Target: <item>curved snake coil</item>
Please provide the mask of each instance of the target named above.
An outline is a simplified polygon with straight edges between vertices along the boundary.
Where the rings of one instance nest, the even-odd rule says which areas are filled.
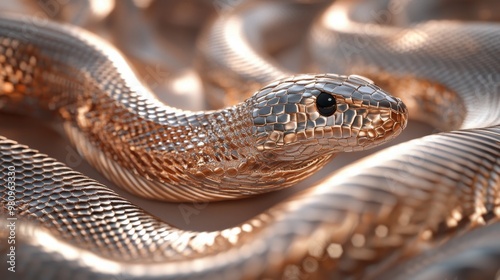
[[[498,92],[485,90],[475,82],[468,87],[463,76],[429,82],[424,74],[409,77],[399,68],[395,71],[403,75],[395,85],[386,79],[395,66],[389,66],[383,71],[363,73],[396,89],[411,85],[410,111],[447,130],[462,128],[458,131],[433,135],[396,146],[340,171],[320,184],[239,226],[218,232],[192,232],[175,229],[150,216],[95,182],[44,156],[8,140],[1,140],[3,180],[7,180],[9,166],[18,166],[16,200],[24,202],[17,209],[19,215],[47,222],[47,227],[42,227],[33,222],[18,222],[17,253],[19,275],[26,279],[53,278],[63,279],[74,274],[83,279],[171,278],[175,279],[300,278],[316,279],[327,274],[332,278],[361,277],[372,278],[387,272],[401,260],[416,255],[426,246],[436,246],[454,234],[467,232],[476,224],[495,223],[499,202],[500,166]],[[0,31],[31,55],[39,48],[27,47],[36,42],[43,45],[50,58],[44,66],[50,69],[44,78],[58,93],[68,87],[83,96],[99,92],[99,77],[115,67],[87,68],[105,52],[83,52],[81,38],[95,40],[70,30],[50,25],[35,34],[51,35],[50,39],[23,42],[18,28],[26,23],[11,19],[2,19]],[[93,99],[83,99],[67,94],[42,104],[52,109],[71,108],[56,111],[70,124],[66,128],[74,142],[80,136],[71,125],[81,125],[89,135],[99,138],[110,118],[94,116],[103,125],[92,132],[82,115],[88,116],[95,109],[116,109],[112,104]],[[347,86],[353,96],[347,105],[367,106],[366,114],[380,110],[366,119],[373,120],[385,110],[371,104],[375,99],[364,100],[365,92],[353,88],[367,87],[376,91],[378,96],[384,92],[357,76],[323,76],[301,76],[296,82],[320,84],[326,79],[333,88],[322,86],[321,91],[330,90],[342,98]],[[466,36],[482,35],[489,40],[484,47],[484,58],[477,54],[482,64],[469,63],[468,71],[456,71],[463,75],[474,73],[497,82],[498,60],[492,55],[498,46],[493,35],[498,31],[487,24]],[[331,45],[321,39],[335,38],[339,31],[318,23],[312,34],[319,55],[330,51]],[[8,98],[4,109],[19,110],[20,104],[31,109],[30,98],[17,88]],[[106,53],[119,66],[118,71],[134,89],[134,77],[122,66],[120,57]],[[267,109],[252,111],[265,133],[267,122]],[[139,101],[122,114],[133,111],[158,112],[145,110],[155,106]],[[297,174],[306,173],[324,161],[313,152],[308,167]],[[417,258],[398,268],[411,275],[411,266],[423,262]],[[401,111],[400,126],[405,127],[405,108],[395,100],[394,106]],[[272,151],[277,145],[265,140],[260,152]],[[262,95],[277,94],[268,100],[275,100],[279,91],[272,91],[281,84],[274,84]],[[494,235],[498,226],[485,227],[482,236]],[[454,44],[465,59],[451,64],[469,62],[471,56]],[[83,154],[95,153],[88,144],[78,147]],[[82,84],[71,83],[78,72],[83,70]],[[430,90],[421,95],[417,89],[426,81]],[[116,166],[96,161],[92,164],[113,170]],[[464,248],[479,248],[465,236]],[[138,137],[135,145],[145,147],[149,140]],[[57,42],[62,39],[74,44],[64,49]],[[264,158],[266,165],[271,158],[283,160],[278,153]],[[26,91],[45,98],[48,91]],[[472,98],[476,88],[484,93],[480,99]],[[69,61],[65,51],[80,54]],[[3,247],[9,233],[3,230],[1,237]],[[353,149],[371,143],[355,141]],[[216,199],[218,192],[210,188],[209,197]],[[356,38],[357,33],[340,33],[348,38]],[[169,191],[167,198],[185,197]],[[304,103],[308,104],[306,93],[316,93],[303,89]],[[388,131],[388,139],[398,133],[397,129]],[[222,197],[235,197],[232,188]],[[445,88],[441,98],[431,94]],[[419,70],[418,58],[409,61]],[[7,194],[4,189],[2,202],[6,208]],[[148,126],[135,129],[134,133],[144,132]],[[322,16],[338,10],[339,6],[335,6]],[[336,153],[335,146],[329,146],[328,153]],[[447,249],[436,262],[445,260]],[[110,82],[106,91],[118,86]],[[112,121],[129,121],[125,116]],[[295,81],[287,85],[292,93]],[[344,113],[342,119],[347,119],[353,113]],[[139,182],[146,191],[151,187]],[[141,169],[145,161],[134,166]],[[342,142],[349,149],[349,140]],[[230,115],[233,110],[220,111]],[[382,46],[373,50],[386,51]],[[366,131],[367,136],[378,133]],[[202,180],[206,176],[192,176]],[[86,57],[84,62],[77,57]],[[362,97],[356,100],[355,93]]]

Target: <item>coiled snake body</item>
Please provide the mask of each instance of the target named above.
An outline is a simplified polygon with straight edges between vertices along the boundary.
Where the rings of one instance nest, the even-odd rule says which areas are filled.
[[[500,121],[498,85],[499,81],[498,30],[493,24],[477,24],[454,29],[479,50],[471,61],[468,50],[456,44],[455,53],[444,53],[432,39],[432,31],[445,36],[449,30],[430,27],[394,31],[381,27],[363,51],[339,55],[353,68],[335,69],[341,72],[355,70],[376,80],[407,98],[410,111],[444,130],[460,130],[432,135],[396,146],[342,170],[321,183],[237,227],[215,232],[193,232],[176,229],[147,214],[98,183],[45,156],[7,139],[0,140],[2,178],[2,216],[0,236],[2,253],[8,254],[9,201],[16,201],[13,210],[18,218],[16,233],[17,274],[26,279],[64,279],[74,274],[83,279],[157,279],[318,278],[327,274],[332,278],[357,277],[377,277],[405,259],[418,254],[423,247],[435,245],[478,224],[495,223],[498,219],[499,191]],[[18,112],[27,110],[61,119],[67,135],[87,160],[128,191],[150,198],[181,201],[186,200],[204,201],[242,197],[288,186],[317,170],[337,152],[359,150],[375,146],[395,137],[406,126],[407,110],[403,103],[360,76],[318,75],[298,75],[269,84],[243,103],[227,109],[209,112],[186,112],[164,106],[143,88],[115,50],[91,35],[79,30],[50,23],[42,26],[4,15],[0,20],[2,83],[0,89],[2,110]],[[338,30],[342,25],[317,24],[311,33],[314,52],[327,67],[342,67],[321,55],[338,51],[331,40],[360,40],[356,29]],[[442,57],[440,68],[423,72],[418,58],[425,57],[419,50],[427,50],[436,61]],[[394,38],[403,38],[413,32],[425,38],[395,49],[383,44]],[[470,75],[490,81],[493,86],[485,88],[469,79]],[[342,7],[339,3],[321,16],[323,21]],[[411,273],[410,267],[421,262],[418,258],[406,266],[400,266],[404,273]],[[396,82],[387,78],[393,71],[400,75]],[[495,224],[484,236],[499,232]],[[457,273],[439,270],[437,276]],[[389,49],[395,60],[383,56]],[[416,55],[406,59],[401,53]]]

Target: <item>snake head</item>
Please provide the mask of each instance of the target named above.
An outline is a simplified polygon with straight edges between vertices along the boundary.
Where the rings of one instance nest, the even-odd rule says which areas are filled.
[[[272,83],[265,87],[254,95],[253,120],[253,132],[257,140],[257,149],[268,158],[284,161],[306,160],[342,152],[364,150],[384,143],[400,134],[407,124],[408,114],[406,107],[400,99],[393,97],[378,87],[371,81],[363,77],[353,75],[349,76],[342,76],[329,74],[319,75],[298,75]]]

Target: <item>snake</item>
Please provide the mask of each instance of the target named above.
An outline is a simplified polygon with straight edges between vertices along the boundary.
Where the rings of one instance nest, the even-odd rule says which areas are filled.
[[[76,28],[46,22],[39,24],[3,15],[0,24],[4,76],[0,98],[3,111],[24,112],[58,118],[70,140],[89,162],[128,191],[151,199],[208,201],[239,198],[286,187],[316,171],[338,152],[361,150],[376,146],[397,136],[406,125],[408,113],[439,128],[442,132],[393,146],[338,171],[317,184],[237,226],[219,231],[199,232],[176,229],[145,212],[97,182],[32,149],[5,138],[0,139],[2,186],[1,250],[9,262],[11,226],[15,224],[15,258],[17,272],[6,276],[24,279],[64,279],[76,275],[82,279],[339,279],[351,278],[389,279],[405,275],[458,276],[465,267],[487,265],[466,257],[471,251],[491,261],[499,254],[494,241],[498,233],[500,174],[500,128],[499,95],[498,26],[493,23],[430,21],[407,27],[391,27],[356,14],[375,2],[338,1],[320,15],[309,34],[316,67],[339,74],[294,75],[268,84],[242,103],[226,109],[206,112],[186,112],[160,104],[140,83],[119,53],[95,36]],[[221,23],[240,18],[242,11],[236,11],[212,25],[224,36],[238,31]],[[258,53],[257,49],[223,41],[235,60],[247,51]],[[244,60],[246,67],[255,63],[273,65],[272,60]],[[493,277],[497,269],[481,271]],[[16,220],[8,220],[10,210],[15,212]],[[342,74],[351,70],[364,76]],[[239,37],[213,36],[214,40]],[[387,94],[392,91],[404,101]],[[480,254],[487,247],[492,254]]]

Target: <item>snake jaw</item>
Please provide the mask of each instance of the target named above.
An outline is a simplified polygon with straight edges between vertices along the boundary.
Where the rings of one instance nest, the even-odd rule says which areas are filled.
[[[382,144],[396,137],[406,126],[408,115],[406,107],[401,100],[391,96],[378,87],[374,85],[372,81],[360,76],[341,76],[328,74],[318,75],[299,75],[270,84],[254,95],[254,107],[252,113],[254,127],[252,132],[256,137],[256,149],[271,160],[288,161],[305,160],[332,153],[362,150]],[[321,104],[332,108],[318,110],[319,95],[326,95],[331,104]],[[329,111],[334,113],[326,115]]]

